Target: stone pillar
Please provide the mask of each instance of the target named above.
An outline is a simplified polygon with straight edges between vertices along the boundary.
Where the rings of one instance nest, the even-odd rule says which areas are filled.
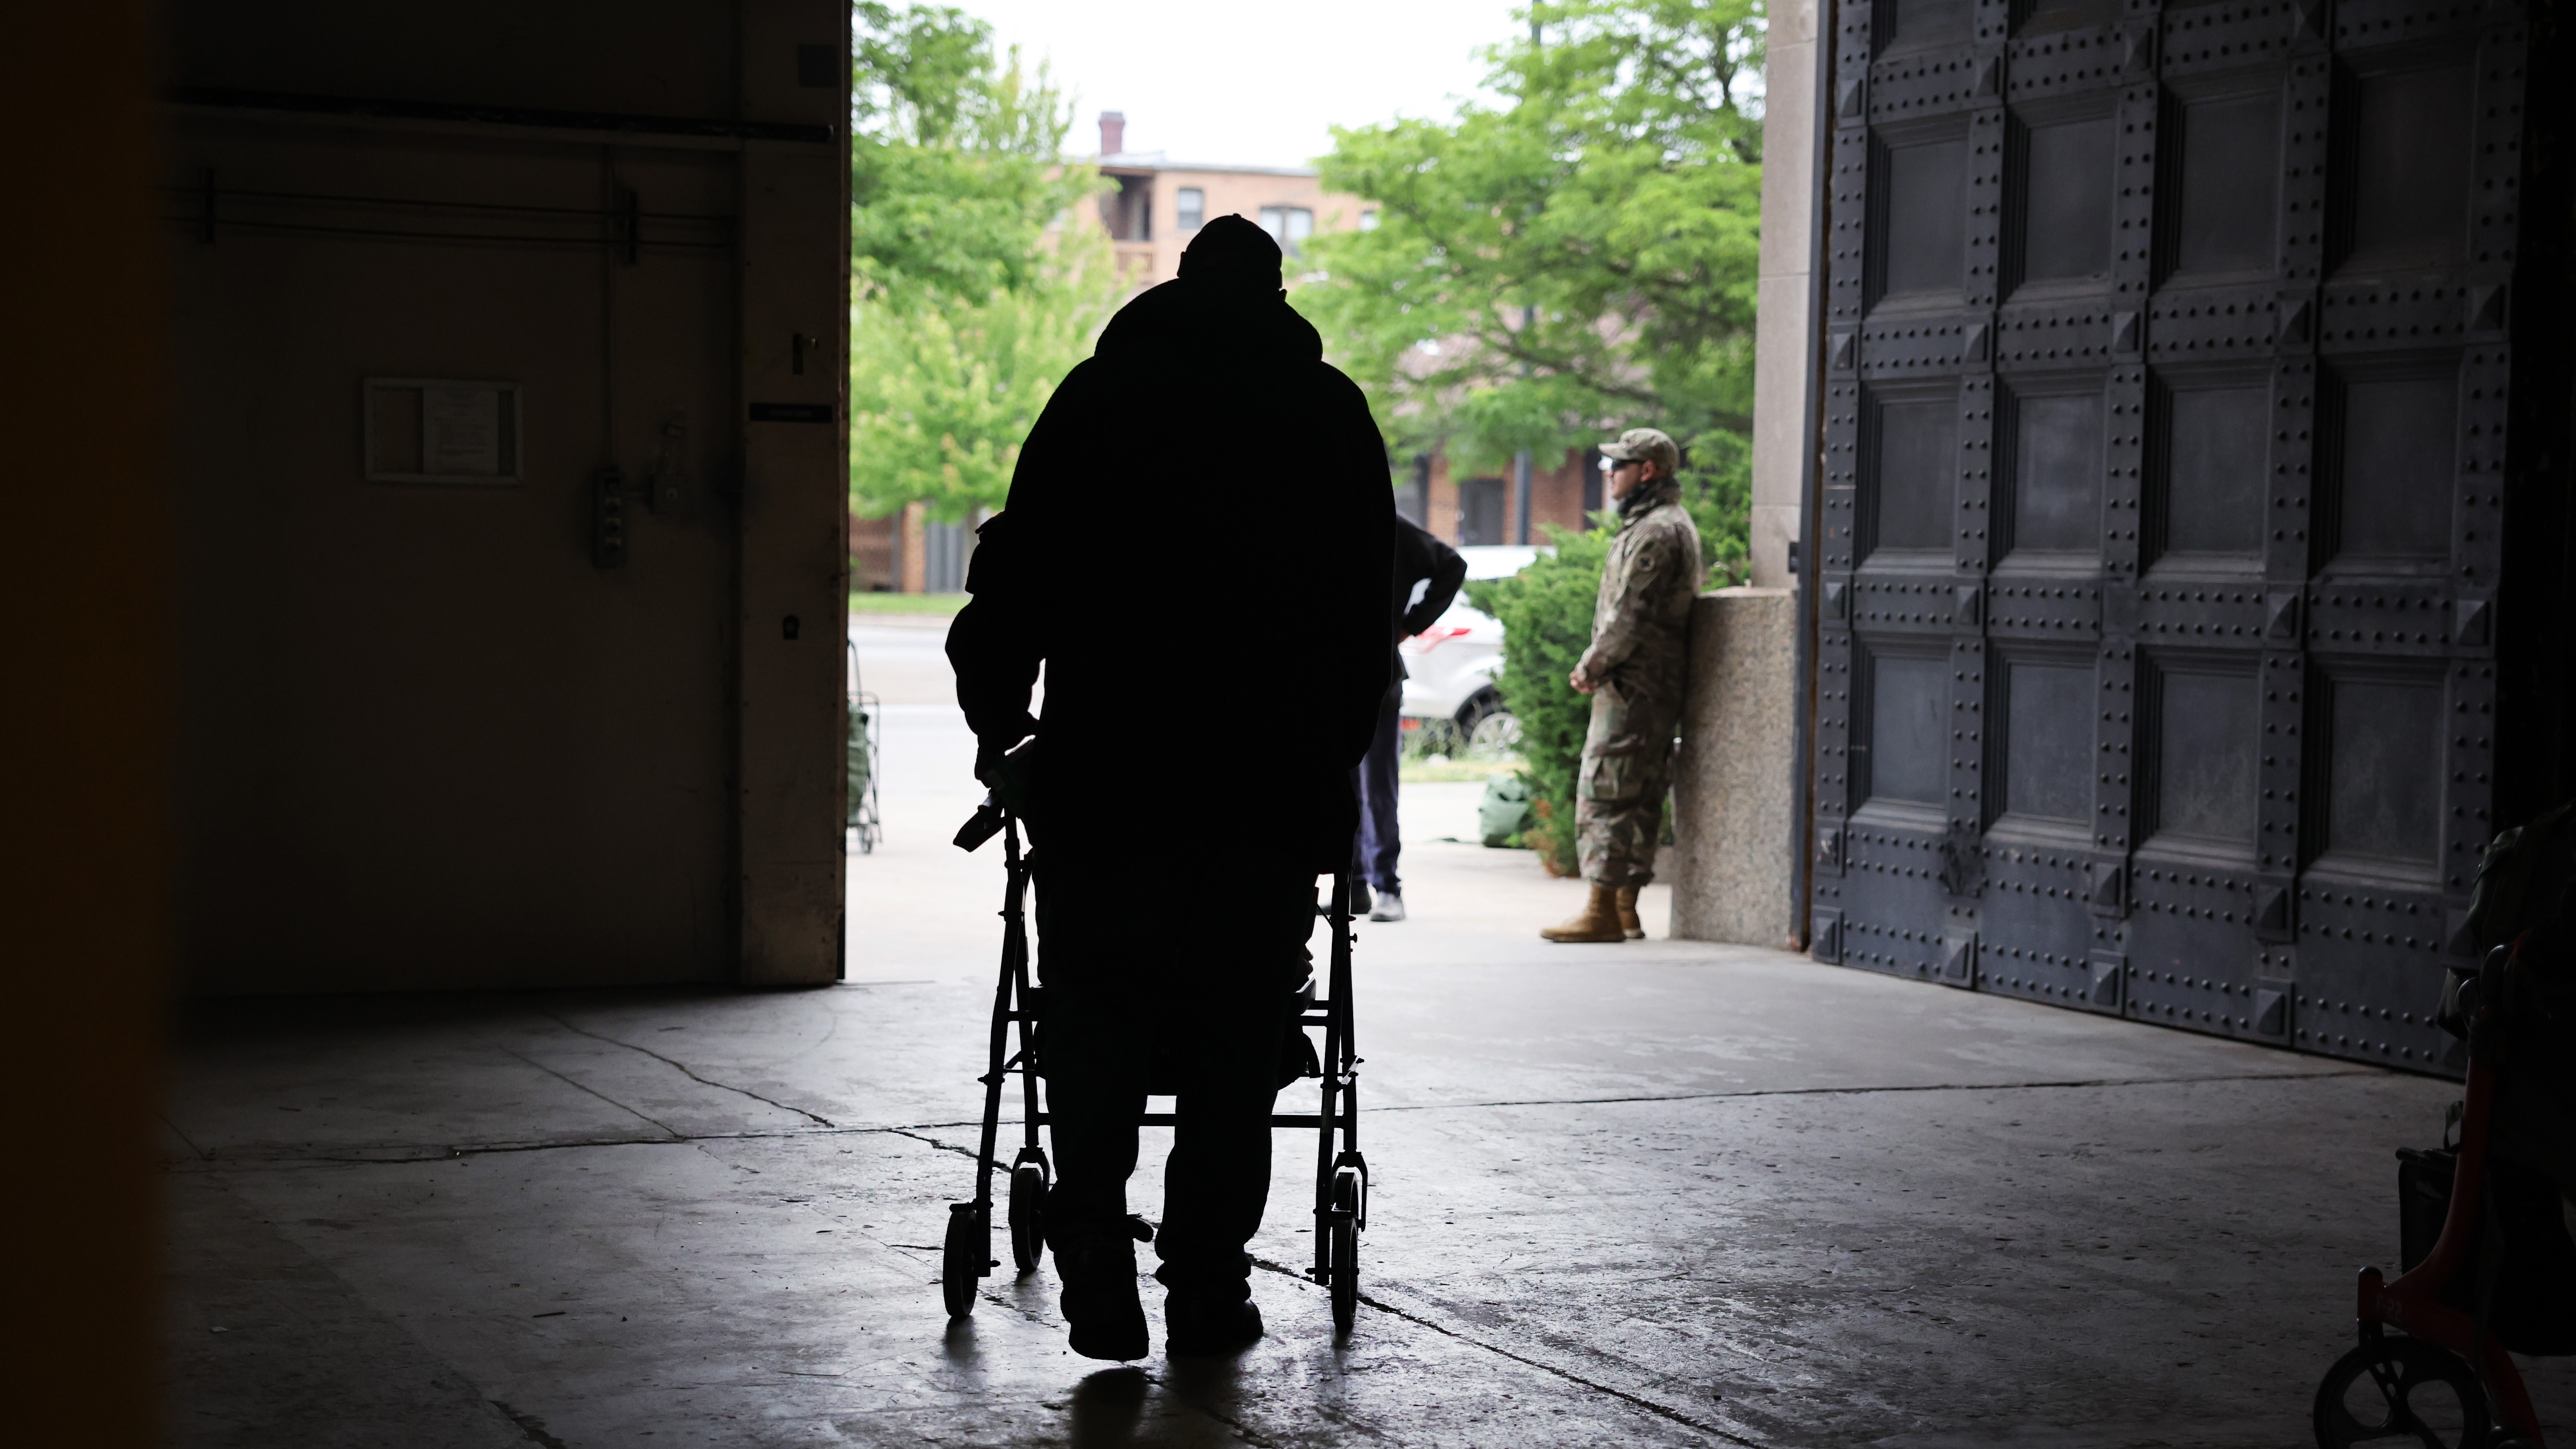
[[[1751,583],[1767,589],[1791,586],[1787,558],[1790,541],[1798,538],[1801,478],[1806,447],[1805,409],[1812,357],[1810,304],[1814,150],[1820,135],[1814,86],[1819,0],[1781,0],[1772,9],[1765,76],[1764,166],[1759,266],[1750,522]]]
[[[1787,947],[1795,925],[1792,886],[1795,760],[1795,595],[1786,588],[1738,587],[1701,595],[1694,607],[1689,635],[1690,678],[1675,776],[1671,936],[1771,947]]]
[[[803,85],[803,46],[837,49],[829,74],[847,75],[848,9],[834,0],[764,0],[741,10],[738,104],[746,120],[830,127],[831,141],[747,139],[742,144],[736,243],[743,399],[750,404],[738,529],[739,669],[736,701],[739,983],[765,985],[828,984],[842,973],[844,902],[843,807],[849,483],[846,399],[849,238],[848,87]]]

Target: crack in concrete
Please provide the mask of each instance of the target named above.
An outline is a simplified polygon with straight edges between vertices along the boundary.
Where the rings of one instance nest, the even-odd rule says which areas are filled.
[[[938,1149],[965,1156],[972,1160],[981,1161],[980,1148],[972,1149],[948,1143],[906,1128],[888,1127],[875,1129],[858,1129],[863,1131],[879,1132],[920,1142]],[[997,1145],[996,1156],[996,1170],[1001,1172],[1000,1155]],[[974,1125],[980,1130],[980,1121],[974,1124],[955,1124],[960,1125]]]
[[[530,1441],[547,1449],[569,1449],[563,1441],[547,1431],[544,1420],[538,1416],[524,1412],[502,1401],[491,1400],[492,1405],[524,1433]]]
[[[503,1051],[526,1064],[641,1120],[668,1134],[671,1139],[677,1140],[682,1136],[676,1129],[560,1071],[534,1060],[511,1048],[503,1047]]]
[[[901,1128],[832,1126],[827,1128],[680,1133],[667,1137],[595,1137],[538,1142],[497,1142],[401,1147],[388,1144],[362,1145],[313,1154],[261,1153],[227,1157],[207,1156],[205,1166],[212,1170],[234,1170],[257,1166],[346,1165],[399,1165],[443,1161],[472,1156],[623,1146],[686,1146],[727,1141],[764,1141],[875,1134],[909,1135]],[[196,1170],[193,1165],[172,1165],[169,1170]]]
[[[478,1155],[634,1145],[686,1145],[709,1142],[783,1140],[842,1135],[889,1135],[902,1137],[973,1159],[977,1151],[926,1134],[945,1128],[981,1128],[980,1120],[909,1124],[905,1126],[845,1126],[744,1090],[691,1075],[693,1080],[749,1096],[820,1123],[820,1129],[749,1130],[734,1132],[684,1132],[665,1127],[670,1137],[606,1137],[547,1142],[496,1142],[403,1149],[363,1146],[310,1155],[277,1153],[226,1157],[197,1148],[208,1166],[239,1167],[262,1164],[401,1164]],[[1523,1107],[1624,1105],[1776,1097],[1869,1095],[1929,1092],[1988,1092],[2186,1085],[2259,1081],[2302,1082],[2374,1075],[2399,1075],[2368,1065],[2345,1070],[2300,1072],[2219,1074],[2192,1077],[2110,1078],[2018,1083],[1898,1085],[1831,1088],[1788,1088],[1603,1098],[1536,1099],[1363,1108],[1364,1115]],[[1019,1126],[1016,1119],[1004,1118],[1001,1127]],[[667,1062],[644,1048],[631,1048]],[[638,1111],[638,1118],[664,1126]]]
[[[1991,1083],[1935,1083],[1832,1087],[1757,1088],[1665,1094],[1544,1099],[1512,1099],[1363,1107],[1363,1115],[1546,1106],[1618,1105],[1795,1096],[1835,1096],[1938,1092],[1987,1092],[2202,1084],[2256,1081],[2298,1082],[2370,1075],[2400,1075],[2375,1066],[2359,1065],[2344,1070],[2259,1072],[2137,1078],[2100,1078]],[[980,1119],[911,1124],[910,1131],[981,1127]],[[1004,1117],[1001,1126],[1019,1126],[1017,1118]]]
[[[408,1165],[478,1156],[622,1146],[688,1146],[711,1141],[780,1139],[794,1137],[837,1135],[834,1132],[784,1132],[681,1135],[665,1137],[604,1137],[545,1142],[505,1142],[439,1145],[423,1147],[360,1146],[314,1154],[267,1153],[208,1158],[205,1170],[234,1171],[257,1167],[294,1167],[312,1165]]]
[[[2347,1070],[2295,1072],[2260,1072],[2178,1077],[2072,1079],[2030,1082],[1901,1084],[1844,1087],[1770,1088],[1638,1096],[1508,1100],[1367,1107],[1362,1114],[1468,1110],[1511,1107],[1609,1105],[1791,1096],[1834,1096],[1937,1092],[1987,1092],[2200,1084],[2255,1081],[2301,1081],[2388,1074],[2375,1067],[2362,1066]]]
[[[204,1148],[168,1117],[167,1113],[159,1115],[159,1120],[193,1152],[200,1161],[210,1160],[209,1155]]]
[[[700,1084],[748,1097],[784,1111],[794,1113],[827,1128],[837,1127],[835,1123],[820,1115],[741,1087],[704,1077],[680,1061],[643,1047],[576,1026],[555,1013],[547,1012],[546,1016],[564,1029],[589,1038],[643,1054],[667,1065]]]
[[[1765,1449],[1757,1441],[1746,1439],[1723,1428],[1656,1401],[1499,1346],[1450,1327],[1424,1315],[1410,1312],[1362,1292],[1357,1300],[1375,1310],[1563,1380],[1593,1392],[1612,1397],[1661,1417],[1746,1449]],[[1260,1258],[1253,1259],[1256,1267],[1311,1283],[1303,1272]]]

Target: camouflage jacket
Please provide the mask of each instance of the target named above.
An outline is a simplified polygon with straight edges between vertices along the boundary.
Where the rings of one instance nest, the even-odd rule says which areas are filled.
[[[1592,643],[1579,662],[1582,670],[1634,700],[1666,699],[1678,709],[1685,667],[1685,637],[1691,609],[1705,574],[1701,543],[1692,519],[1679,502],[1677,484],[1661,479],[1621,500],[1622,529],[1608,551],[1596,604]]]

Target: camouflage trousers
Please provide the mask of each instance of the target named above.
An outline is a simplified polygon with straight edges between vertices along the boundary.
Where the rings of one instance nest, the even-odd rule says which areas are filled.
[[[1581,875],[1588,883],[1615,888],[1636,887],[1651,883],[1665,799],[1671,782],[1674,734],[1681,703],[1605,684],[1593,697],[1591,718],[1576,782],[1578,851]]]

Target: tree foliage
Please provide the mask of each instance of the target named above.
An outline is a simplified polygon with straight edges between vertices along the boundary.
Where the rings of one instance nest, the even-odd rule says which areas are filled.
[[[1316,238],[1309,256],[1325,276],[1298,291],[1298,306],[1323,329],[1337,361],[1366,388],[1386,430],[1412,448],[1444,447],[1465,468],[1493,467],[1521,447],[1545,457],[1627,426],[1656,425],[1681,440],[1749,428],[1760,183],[1760,123],[1744,92],[1762,63],[1764,0],[1555,0],[1522,11],[1541,32],[1490,51],[1499,106],[1463,104],[1454,118],[1339,129],[1322,169],[1324,185],[1377,203],[1376,228]]]
[[[1059,154],[1072,119],[1070,106],[1043,66],[1025,70],[1015,48],[997,57],[988,25],[951,7],[865,3],[857,7],[853,112],[853,248],[859,291],[906,309],[1026,287],[1042,269],[1041,235],[1062,213],[1098,189],[1097,175],[1089,166],[1063,165]]]
[[[1043,67],[1024,69],[1016,49],[996,55],[989,26],[948,6],[863,3],[857,7],[853,116],[852,489],[858,511],[878,517],[920,500],[934,517],[954,521],[1003,502],[1020,443],[1062,377],[1081,359],[1116,302],[1116,287],[1106,239],[1087,226],[1061,224],[1100,184],[1093,169],[1060,160],[1072,110]]]
[[[1713,428],[1686,440],[1684,464],[1677,478],[1682,503],[1700,533],[1710,586],[1722,587],[1743,582],[1750,576],[1749,525],[1751,483],[1750,442],[1742,433]]]
[[[1115,297],[1090,281],[1110,267],[1105,255],[1094,265],[1043,269],[1019,290],[997,288],[980,302],[949,297],[906,311],[878,301],[853,303],[852,487],[860,511],[881,517],[913,501],[924,501],[932,518],[961,522],[977,509],[999,509],[1006,497],[1021,444],[1061,379],[1085,356]]]

